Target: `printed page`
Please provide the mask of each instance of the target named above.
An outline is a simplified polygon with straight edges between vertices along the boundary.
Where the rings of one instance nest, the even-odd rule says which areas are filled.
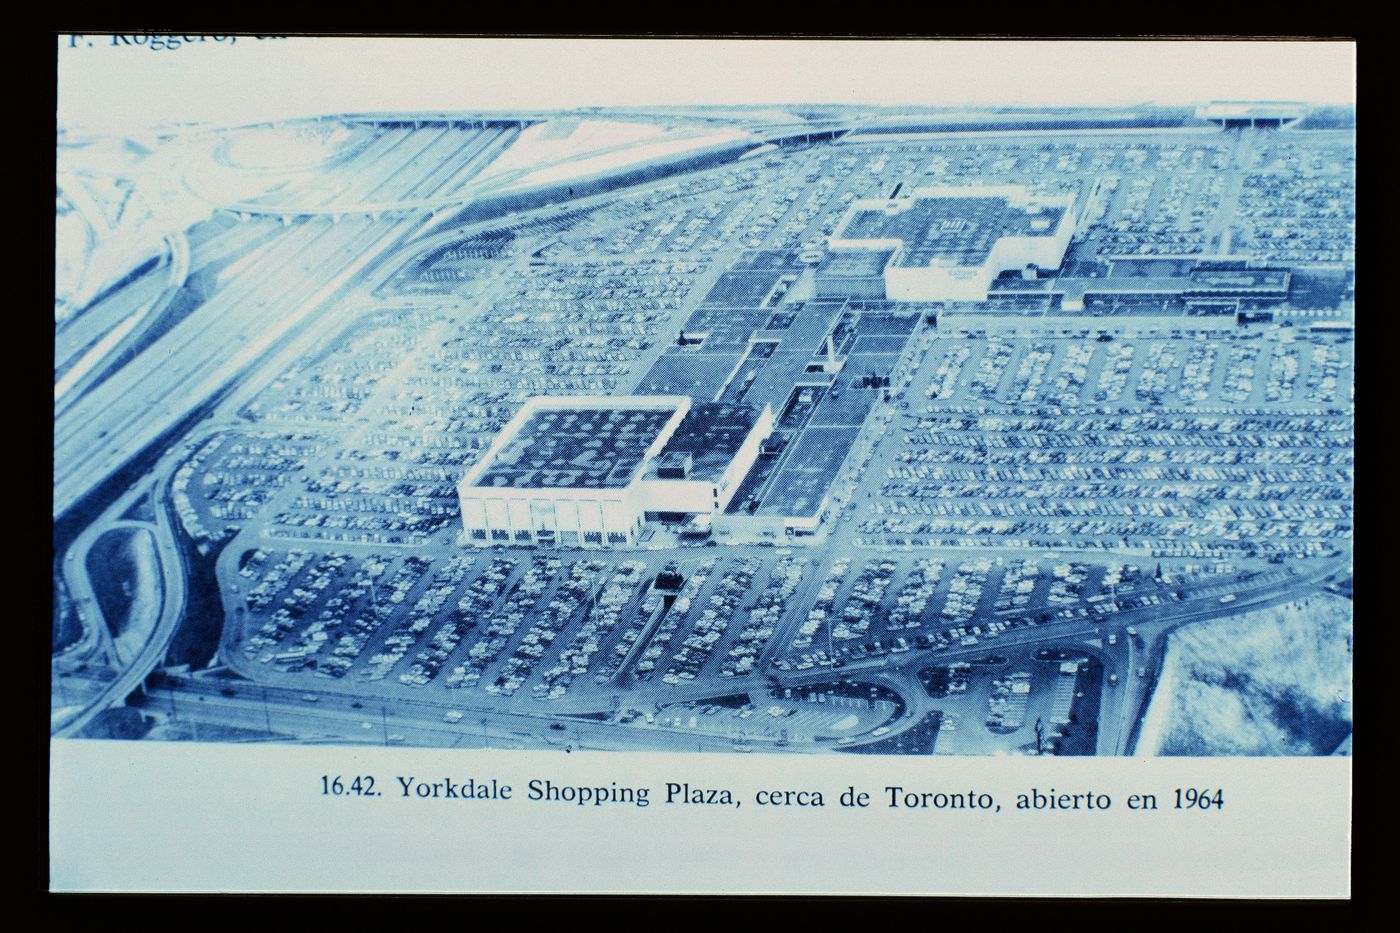
[[[1344,898],[1350,896],[1356,51],[1350,42],[588,39],[168,35],[58,35],[50,878],[55,892],[567,892]]]

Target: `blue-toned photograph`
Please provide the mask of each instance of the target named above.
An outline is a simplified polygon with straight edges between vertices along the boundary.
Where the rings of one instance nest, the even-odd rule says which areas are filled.
[[[1351,754],[1356,121],[1351,71],[1316,69],[1284,99],[1182,80],[1178,99],[1077,91],[1059,100],[974,79],[936,99],[907,81],[858,100],[766,83],[738,96],[696,85],[686,100],[544,100],[481,80],[355,97],[328,86],[199,97],[183,112],[157,93],[141,113],[120,101],[178,66],[228,73],[340,38],[59,36],[54,332],[52,737],[167,742],[893,756],[1326,756]]]

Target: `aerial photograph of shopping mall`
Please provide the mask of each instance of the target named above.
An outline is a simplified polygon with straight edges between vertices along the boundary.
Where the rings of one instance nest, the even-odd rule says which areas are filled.
[[[1319,756],[1351,754],[1355,106],[1302,100],[1205,100],[1096,107],[771,105],[482,110],[328,112],[250,122],[170,124],[132,136],[57,126],[54,368],[51,736],[61,738],[502,749],[967,756]]]

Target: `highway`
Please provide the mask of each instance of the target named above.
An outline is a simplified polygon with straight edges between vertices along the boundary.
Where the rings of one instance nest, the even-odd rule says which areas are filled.
[[[382,215],[391,212],[441,212],[449,208],[466,206],[487,191],[521,193],[537,187],[541,189],[560,188],[579,178],[591,178],[604,172],[586,172],[573,178],[553,171],[656,145],[657,139],[646,139],[596,148],[492,174],[484,174],[494,158],[506,149],[518,133],[511,131],[494,138],[491,145],[479,151],[460,150],[452,157],[459,160],[466,151],[468,158],[458,171],[445,173],[443,182],[431,191],[418,184],[402,192],[384,192],[381,185],[362,186],[357,177],[355,191],[338,190],[328,195],[303,201],[269,202],[251,199],[225,205],[228,210],[244,214],[265,214],[308,217],[325,216],[341,217],[356,214]],[[727,143],[713,144],[701,150],[686,150],[665,154],[663,162],[689,159],[706,150],[723,147],[750,148],[763,144],[764,138],[756,136],[748,140],[736,139]],[[355,162],[368,158],[370,169],[389,149],[372,144],[354,155]],[[620,164],[614,171],[628,172],[645,166],[645,160]],[[538,174],[552,179],[534,184],[528,179]],[[367,165],[358,165],[355,171],[363,171]],[[415,162],[417,153],[408,158]]]
[[[190,270],[190,247],[184,232],[179,232],[165,237],[168,260],[165,284],[153,300],[137,307],[122,320],[114,325],[69,368],[55,386],[56,420],[72,402],[90,390],[93,384],[102,378],[112,365],[140,341],[147,330],[155,324],[184,286]],[[140,288],[150,276],[133,286],[139,295],[144,289]],[[87,314],[79,318],[79,323],[87,323]]]
[[[181,558],[172,518],[162,496],[154,527],[142,525],[151,529],[156,539],[163,584],[160,616],[140,652],[100,694],[80,713],[52,733],[60,737],[76,736],[102,711],[121,703],[164,661],[169,645],[184,612],[186,596],[186,568]],[[63,574],[83,618],[86,639],[99,632],[110,642],[107,625],[101,614],[87,571],[86,556],[94,541],[114,526],[99,521],[82,533],[64,558]],[[118,514],[149,489],[144,483],[121,498],[112,511]],[[161,477],[159,481],[162,490],[169,477]]]
[[[54,349],[56,371],[65,372],[78,362],[79,358],[105,335],[133,315],[140,313],[159,298],[169,279],[169,256],[158,266],[102,298],[56,328]]]
[[[264,356],[266,352],[415,226],[412,221],[363,221],[334,224],[327,221],[309,222],[287,236],[250,268],[131,362],[55,418],[55,481],[53,513],[56,518],[157,437],[195,411]]]

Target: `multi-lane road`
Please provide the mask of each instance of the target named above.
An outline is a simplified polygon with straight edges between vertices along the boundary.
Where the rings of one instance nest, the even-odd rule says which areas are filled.
[[[53,513],[56,518],[146,446],[206,403],[251,366],[264,359],[268,351],[415,226],[415,222],[348,219],[339,225],[327,220],[309,221],[292,231],[225,288],[165,334],[137,358],[56,417],[54,445],[55,479]]]
[[[120,667],[117,676],[75,715],[58,724],[54,735],[76,736],[102,711],[122,702],[164,661],[171,641],[183,615],[186,602],[186,568],[181,556],[169,510],[162,500],[153,524],[128,522],[122,524],[148,528],[155,538],[162,581],[160,613],[148,637],[135,657]],[[73,598],[84,618],[84,639],[99,637],[109,641],[107,624],[101,613],[87,568],[87,555],[96,540],[117,525],[98,522],[83,532],[64,557],[62,571]],[[150,486],[142,484],[119,499],[116,507],[123,510],[141,497],[150,494]]]
[[[641,723],[622,725],[577,718],[454,707],[465,713],[459,721],[449,722],[443,718],[449,707],[438,704],[374,699],[318,693],[207,678],[156,684],[146,689],[142,707],[188,726],[189,738],[200,728],[240,729],[252,739],[306,743],[397,745],[428,747],[525,748],[644,750],[733,751],[734,737]],[[757,747],[777,745],[777,738],[752,737],[744,740]],[[795,751],[821,751],[825,748],[810,744],[790,747]]]

